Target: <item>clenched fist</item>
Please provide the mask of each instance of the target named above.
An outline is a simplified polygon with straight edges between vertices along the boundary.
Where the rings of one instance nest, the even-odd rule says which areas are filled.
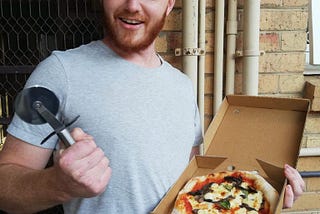
[[[65,195],[63,196],[66,201],[77,197],[94,197],[104,192],[111,176],[111,169],[109,166],[109,160],[104,154],[101,148],[97,147],[92,136],[88,135],[79,128],[75,128],[71,133],[71,135],[74,139],[76,143],[66,149],[62,148],[56,153],[54,166],[56,171],[57,179],[56,179],[62,191]],[[64,146],[61,142],[59,146]]]

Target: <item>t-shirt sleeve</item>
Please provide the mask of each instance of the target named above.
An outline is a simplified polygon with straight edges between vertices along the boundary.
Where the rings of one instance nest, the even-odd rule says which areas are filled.
[[[24,88],[28,88],[34,86],[41,86],[47,88],[55,93],[59,100],[60,106],[64,106],[64,94],[66,90],[66,79],[63,67],[58,58],[53,54],[43,61],[37,66],[28,79]],[[56,136],[53,136],[47,140],[44,144],[40,144],[42,140],[50,134],[53,130],[49,124],[34,125],[27,123],[22,120],[15,114],[7,130],[8,133],[17,138],[33,145],[45,148],[54,149],[58,140]]]

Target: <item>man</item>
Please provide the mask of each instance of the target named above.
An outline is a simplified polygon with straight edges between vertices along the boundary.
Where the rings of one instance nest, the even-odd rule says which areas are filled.
[[[28,125],[15,116],[8,130],[8,136],[3,150],[0,154],[0,209],[15,213],[31,213],[63,203],[65,213],[148,213],[154,208],[188,163],[188,159],[199,152],[199,145],[202,140],[198,111],[193,94],[192,85],[188,78],[157,55],[154,46],[154,40],[163,26],[166,17],[174,7],[174,0],[103,0],[106,29],[106,37],[101,41],[96,41],[72,50],[62,52],[56,51],[39,65],[28,80],[26,87],[41,85],[51,90],[59,97],[61,116],[70,119],[79,114],[81,118],[76,122],[75,127],[71,133],[76,143],[67,148],[57,150],[54,166],[44,169],[48,160],[56,146],[57,138],[50,138],[44,145],[39,144],[52,130],[48,125]],[[287,188],[284,206],[289,208],[303,190],[305,184],[295,169],[287,166],[284,171],[291,184]]]

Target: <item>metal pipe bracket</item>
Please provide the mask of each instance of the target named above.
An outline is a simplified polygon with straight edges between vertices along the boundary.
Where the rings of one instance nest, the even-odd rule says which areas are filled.
[[[207,53],[206,52],[204,48],[186,48],[180,49],[182,48],[176,48],[175,51],[175,56],[203,56]]]
[[[238,50],[237,52],[236,50],[235,57],[238,58],[248,56],[261,56],[265,55],[265,51],[244,51]]]

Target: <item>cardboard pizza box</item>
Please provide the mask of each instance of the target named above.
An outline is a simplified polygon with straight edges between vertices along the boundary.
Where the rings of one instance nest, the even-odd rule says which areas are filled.
[[[319,112],[320,110],[320,85],[315,84],[310,82],[306,82],[305,86],[304,91],[303,97],[309,99],[311,102],[310,107],[310,111],[313,112]]]
[[[280,198],[277,206],[276,213],[281,213],[284,193],[284,188],[287,182],[283,172],[283,168],[285,163],[296,166],[299,154],[305,123],[309,108],[309,101],[305,99],[236,95],[228,95],[224,100],[218,112],[209,127],[204,137],[204,155],[194,157],[179,178],[152,212],[154,214],[167,214],[171,213],[177,194],[183,187],[190,178],[215,172],[230,170],[241,170],[256,171],[261,175],[279,192]]]

